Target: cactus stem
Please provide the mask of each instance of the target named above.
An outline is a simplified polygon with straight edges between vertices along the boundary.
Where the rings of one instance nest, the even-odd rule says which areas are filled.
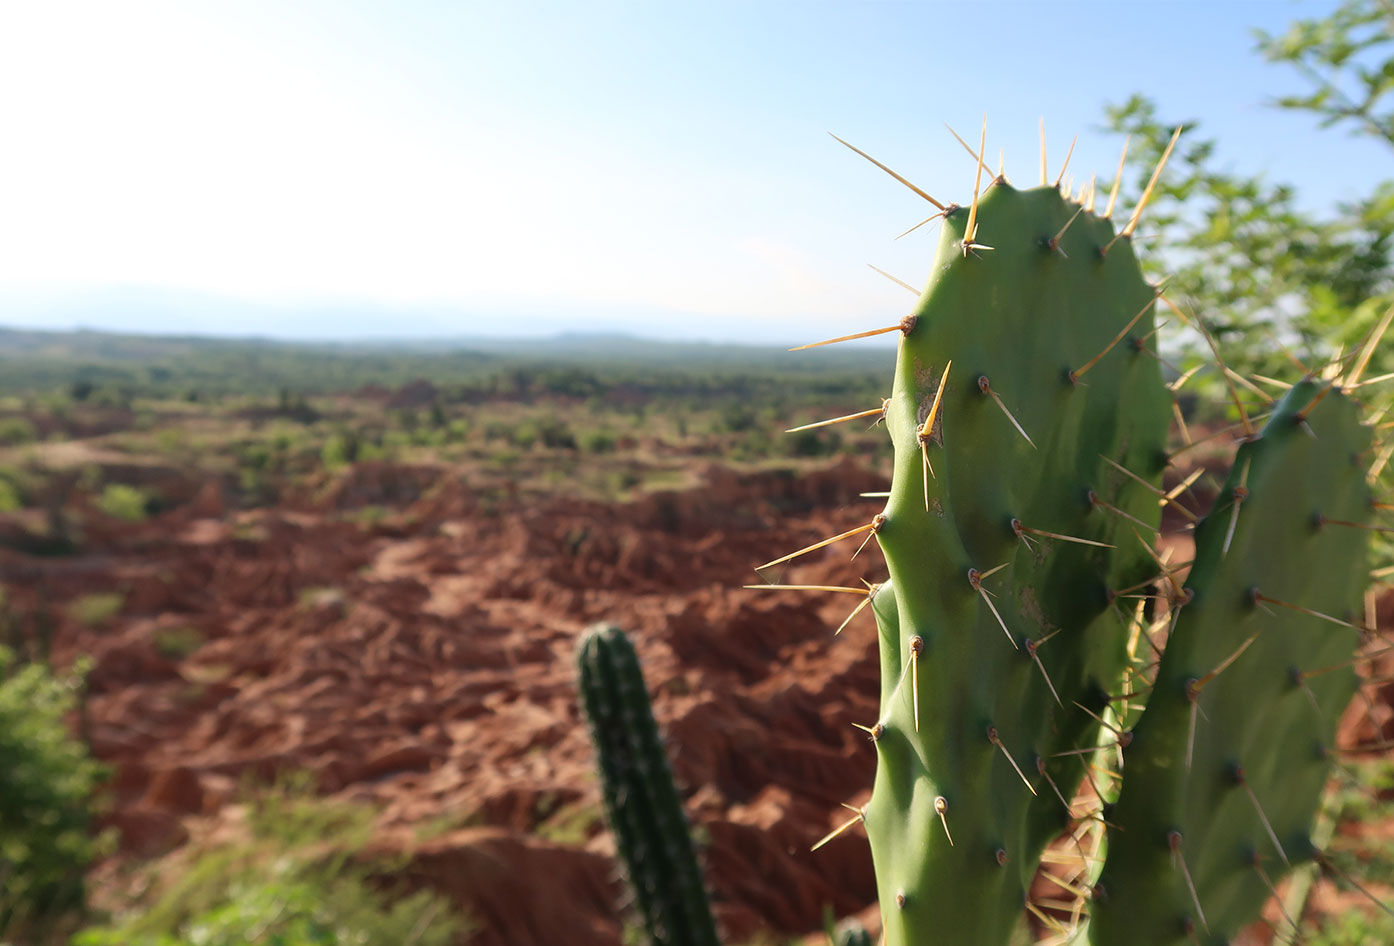
[[[1382,901],[1337,865],[1321,851],[1315,851],[1313,856],[1324,872],[1329,872],[1341,878],[1348,884],[1367,898],[1376,906],[1394,918],[1394,909]]]
[[[790,348],[789,351],[800,351],[865,338],[877,336],[897,331],[907,334],[913,329],[917,319],[913,314],[905,317],[898,323],[894,325],[858,333],[850,334]]]
[[[1049,774],[1044,760],[1038,755],[1036,761],[1038,774],[1044,777],[1056,796],[1060,801],[1066,810],[1068,817],[1073,819],[1075,816],[1072,806],[1065,798],[1053,778]]]
[[[1125,139],[1115,175],[1109,198],[1102,216],[1103,219],[1110,219],[1114,209],[1122,180],[1122,174],[1131,136],[1129,134]]]
[[[872,593],[868,592],[866,598],[856,606],[853,610],[835,630],[834,635],[836,637],[850,624],[852,620],[870,604],[872,599]]]
[[[952,127],[945,123],[946,128],[970,156],[976,160],[981,170],[986,170],[993,177],[991,169],[986,166],[979,154],[974,152],[973,150]],[[1001,177],[1001,156],[999,153],[999,173],[994,177]]]
[[[995,572],[1003,566],[998,566],[986,573],[979,572],[975,569],[969,569],[968,578],[971,587],[978,592],[991,611],[1015,649],[1021,649],[997,609],[991,600],[991,593],[981,586],[981,580],[985,574],[989,575]]]
[[[971,250],[982,249],[993,249],[976,243],[977,229],[976,221],[979,205],[979,195],[981,187],[981,176],[983,168],[982,160],[985,147],[986,125],[986,116],[984,116],[979,150],[977,157],[977,167],[975,173],[975,181],[969,215],[965,228],[962,243],[962,251],[965,258]]]
[[[795,590],[844,593],[868,596],[869,592],[867,589],[841,586],[819,585],[773,584],[762,584],[758,585],[747,585],[742,587],[749,590]]]
[[[1027,637],[1025,644],[1025,648],[1030,657],[1035,663],[1040,670],[1051,693],[1057,704],[1063,708],[1063,703],[1051,679],[1037,653],[1037,642]]]
[[[832,425],[858,419],[880,415],[885,416],[886,405],[884,401],[880,407],[808,424],[784,430],[788,433],[800,432],[808,430]]]
[[[916,635],[911,638],[909,652],[914,726],[915,732],[919,732],[918,671],[918,659],[923,650],[924,643],[922,637]]]
[[[1244,789],[1254,807],[1256,812],[1268,835],[1284,864],[1291,867],[1291,863],[1268,818],[1251,786],[1246,779],[1243,767],[1236,765],[1233,770],[1232,774],[1237,784]]]
[[[951,846],[955,846],[947,822],[946,813],[948,809],[948,801],[942,796],[937,796],[934,800],[934,809],[940,818],[946,836]]]
[[[1283,601],[1261,593],[1257,588],[1250,593],[1256,602],[1266,602],[1283,607],[1345,627],[1362,632],[1371,633],[1371,629],[1363,627],[1342,619],[1298,605]]]
[[[1183,130],[1183,126],[1178,126],[1174,132],[1136,206],[1128,222],[1110,244],[1120,237],[1131,236],[1140,220],[1143,211],[1150,198],[1164,168]]]
[[[1195,886],[1181,850],[1182,836],[1178,831],[1172,830],[1167,837],[1168,845],[1173,855],[1174,863],[1182,873],[1189,891],[1198,916],[1202,925],[1208,934],[1209,928]]]
[[[1010,411],[1003,402],[1000,397],[991,387],[989,380],[986,376],[979,376],[978,383],[980,391],[989,396],[1009,420],[1013,426],[1035,450],[1036,446]]]
[[[828,546],[844,539],[868,532],[873,532],[879,529],[885,518],[884,514],[877,514],[869,523],[844,532],[759,566],[755,570],[759,572],[802,555]]]
[[[836,140],[851,150],[863,157],[924,199],[929,202],[942,212],[946,212],[948,208],[943,204],[893,170],[836,135],[829,133]]]
[[[988,726],[987,733],[989,742],[1000,750],[1021,779],[1023,783],[1034,796],[1038,794],[1001,740],[997,730],[994,726]]]
[[[847,807],[856,812],[855,816],[832,830],[810,848],[810,852],[817,850],[858,823],[864,822],[864,813],[861,809],[853,808],[844,804],[843,807]]]

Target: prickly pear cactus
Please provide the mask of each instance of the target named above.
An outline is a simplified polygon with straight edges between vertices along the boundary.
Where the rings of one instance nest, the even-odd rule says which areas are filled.
[[[656,946],[717,946],[718,940],[701,875],[635,651],[624,633],[616,627],[596,626],[583,637],[578,655],[580,694],[603,777],[606,812],[650,942]]]
[[[1240,447],[1229,480],[1210,515],[1196,527],[1196,557],[1144,711],[1123,751],[1123,788],[1109,814],[1108,858],[1095,893],[1091,942],[1137,946],[1227,942],[1256,915],[1290,865],[1314,856],[1309,834],[1328,774],[1338,718],[1357,690],[1351,655],[1359,643],[1362,593],[1367,581],[1365,525],[1374,509],[1361,458],[1371,441],[1354,404],[1325,383],[1304,382],[1291,388],[1259,436]]]
[[[1355,613],[1366,578],[1367,521],[1374,507],[1365,480],[1370,433],[1336,382],[1304,380],[1275,409],[1261,435],[1247,436],[1213,513],[1195,526],[1196,554],[1186,589],[1158,547],[1160,508],[1175,498],[1160,489],[1173,401],[1152,342],[1157,291],[1142,279],[1130,240],[1152,183],[1120,230],[1104,214],[1094,214],[1093,184],[1071,199],[1069,187],[1043,186],[1020,191],[999,175],[982,189],[982,144],[970,207],[941,204],[877,161],[873,162],[939,208],[944,224],[929,280],[914,310],[896,326],[846,337],[900,332],[892,393],[879,412],[894,443],[894,475],[886,506],[865,525],[760,567],[760,571],[859,534],[881,546],[891,578],[868,593],[879,631],[882,706],[871,732],[879,761],[872,796],[858,816],[871,843],[886,946],[947,943],[986,946],[1006,943],[1026,910],[1061,943],[1077,932],[1092,863],[1108,851],[1089,936],[1096,946],[1222,942],[1255,915],[1291,862],[1316,856],[1308,837],[1327,775],[1336,721],[1357,685],[1350,661],[1362,631]],[[1080,895],[1068,928],[1027,899],[1046,844],[1091,818],[1092,853],[1073,838],[1084,866],[1061,886]],[[1355,384],[1394,312],[1372,333],[1346,383]],[[1121,757],[1124,764],[1100,785],[1091,770]],[[1080,785],[1088,785],[1092,811],[1073,810]],[[1232,385],[1231,396],[1249,435],[1249,421]],[[1132,718],[1151,690],[1145,716]]]
[[[1097,722],[1124,664],[1126,633],[1110,594],[1148,580],[1157,571],[1148,550],[1160,522],[1156,489],[1164,463],[1170,400],[1157,360],[1142,350],[1153,329],[1154,290],[1144,281],[1127,241],[1113,242],[1114,227],[1049,187],[1021,191],[999,178],[969,207],[948,212],[929,283],[902,336],[886,421],[895,449],[894,485],[876,532],[892,579],[899,621],[882,640],[883,702],[877,732],[878,778],[864,817],[875,863],[887,943],[1004,943],[1016,923],[1041,850],[1069,819],[1065,799],[1082,777],[1083,749],[1096,744]]]

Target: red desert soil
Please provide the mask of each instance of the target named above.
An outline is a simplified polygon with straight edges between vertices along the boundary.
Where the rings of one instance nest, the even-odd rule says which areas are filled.
[[[622,895],[610,836],[592,819],[573,843],[555,843],[536,831],[547,819],[601,808],[590,748],[573,693],[576,637],[594,621],[619,623],[634,637],[694,823],[704,839],[707,876],[728,942],[767,930],[789,935],[819,929],[826,906],[840,916],[867,909],[876,899],[869,850],[857,831],[844,834],[813,855],[808,848],[867,796],[876,764],[872,746],[850,723],[875,720],[877,678],[874,621],[863,612],[838,639],[830,634],[858,601],[853,596],[752,592],[753,565],[867,521],[880,505],[857,494],[887,487],[883,479],[848,461],[814,473],[702,471],[700,487],[612,505],[559,499],[508,505],[482,501],[456,474],[422,468],[361,464],[326,499],[251,514],[224,510],[215,483],[178,510],[137,526],[89,520],[86,551],[77,559],[45,560],[0,552],[0,576],[26,607],[23,590],[43,585],[55,603],[106,589],[127,593],[121,613],[96,630],[64,617],[54,640],[57,664],[91,654],[90,738],[96,755],[115,767],[113,813],[124,859],[160,854],[230,815],[241,778],[309,770],[323,793],[371,803],[380,811],[378,844],[410,855],[410,876],[448,892],[485,923],[480,946],[611,946],[620,940]],[[879,555],[848,561],[855,541],[801,558],[780,580],[846,585],[883,577]],[[156,640],[175,628],[194,628],[206,643],[182,660],[162,657]],[[341,512],[385,497],[401,500],[398,512],[370,527],[343,520]],[[1358,738],[1394,737],[1388,712]]]

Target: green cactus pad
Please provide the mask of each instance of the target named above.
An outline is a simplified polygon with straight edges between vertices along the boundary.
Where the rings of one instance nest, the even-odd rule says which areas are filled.
[[[1296,385],[1279,404],[1260,436],[1243,445],[1212,513],[1197,525],[1195,562],[1150,697],[1123,757],[1123,789],[1111,812],[1107,861],[1097,891],[1089,937],[1096,946],[1154,946],[1225,942],[1255,917],[1290,864],[1313,856],[1309,836],[1325,783],[1338,718],[1356,690],[1357,676],[1349,661],[1360,640],[1359,626],[1362,592],[1367,582],[1367,523],[1373,507],[1360,456],[1372,439],[1351,400],[1315,382]]]
[[[1083,772],[1082,756],[1063,754],[1095,743],[1098,725],[1076,702],[1099,712],[1125,661],[1126,626],[1109,593],[1144,581],[1156,571],[1148,551],[1160,518],[1156,493],[1108,461],[1155,485],[1163,468],[1170,399],[1156,359],[1142,349],[1153,328],[1153,291],[1143,279],[1127,240],[1112,244],[1113,226],[1046,187],[1021,192],[999,179],[985,190],[976,209],[976,247],[964,253],[965,207],[948,213],[929,282],[900,343],[893,393],[886,414],[896,456],[892,491],[877,533],[892,579],[893,609],[875,601],[881,632],[883,687],[876,784],[866,812],[888,945],[951,942],[988,946],[1006,941],[1017,922],[1041,848],[1068,820],[1055,788],[1068,797]]]

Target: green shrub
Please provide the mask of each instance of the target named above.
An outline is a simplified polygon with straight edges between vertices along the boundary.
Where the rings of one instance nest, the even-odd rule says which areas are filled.
[[[141,521],[147,517],[149,506],[149,497],[146,492],[136,487],[118,483],[109,483],[103,489],[97,503],[98,507],[107,515],[130,522]]]
[[[0,513],[18,510],[23,506],[23,498],[13,483],[6,479],[0,478]]]
[[[176,879],[158,884],[152,901],[109,925],[87,929],[73,940],[74,946],[239,946],[251,942],[291,946],[443,946],[464,939],[472,926],[443,896],[428,889],[411,893],[384,886],[380,878],[398,865],[363,863],[355,858],[371,837],[374,812],[367,806],[312,797],[306,793],[307,781],[300,779],[261,793],[249,803],[248,839],[217,844],[195,852],[186,869],[165,875]]]
[[[84,872],[98,850],[91,833],[91,798],[103,769],[89,757],[86,747],[70,733],[64,720],[74,706],[79,676],[59,678],[43,663],[19,664],[10,649],[0,646],[0,877],[0,938],[16,943],[39,941],[73,925],[84,905]]]
[[[37,432],[34,426],[28,419],[21,417],[9,417],[0,420],[0,445],[7,446],[20,445],[33,442],[37,439]]]
[[[117,614],[124,603],[125,595],[120,592],[97,592],[78,597],[69,606],[69,613],[77,621],[87,626],[96,626],[104,623]]]

